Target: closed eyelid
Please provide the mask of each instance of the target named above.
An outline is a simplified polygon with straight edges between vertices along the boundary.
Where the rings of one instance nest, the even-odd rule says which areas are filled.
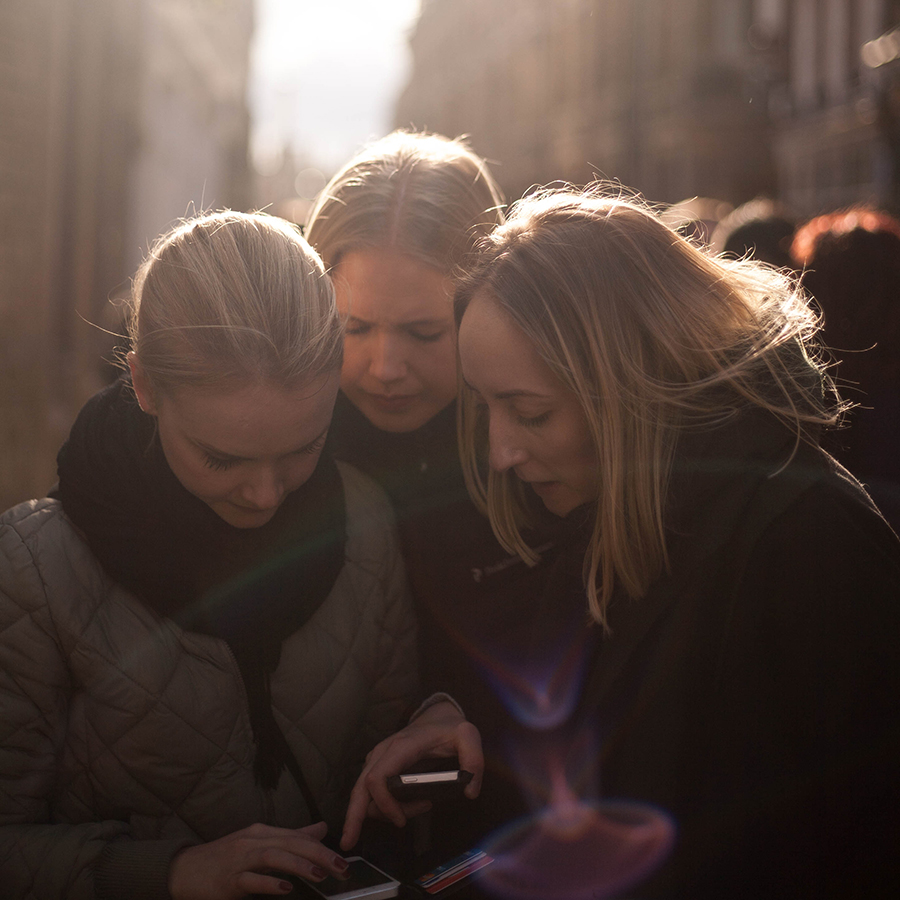
[[[206,457],[208,464],[221,467],[230,466],[245,462],[254,462],[252,458],[236,456],[221,452],[199,443],[197,445]],[[326,440],[330,424],[313,440],[302,446],[284,455],[289,456],[300,455],[312,452],[318,449]]]
[[[412,327],[405,327],[403,330],[413,338],[424,341],[436,341],[443,337],[447,334],[447,329],[440,329],[432,331],[428,331],[417,326]]]
[[[236,456],[221,452],[197,442],[197,445],[207,458],[219,464],[226,465],[232,465],[237,463],[246,461],[245,457]]]
[[[232,467],[235,463],[232,461],[220,459],[211,456],[207,456],[204,461],[204,462],[207,467],[216,471],[223,471]]]
[[[551,410],[546,411],[535,415],[526,415],[519,413],[516,414],[519,422],[526,427],[533,427],[541,425],[547,422],[551,414]]]

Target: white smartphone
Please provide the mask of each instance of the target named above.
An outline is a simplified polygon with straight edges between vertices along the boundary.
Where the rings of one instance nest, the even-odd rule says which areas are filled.
[[[307,886],[315,893],[330,900],[376,900],[395,897],[399,894],[399,882],[360,857],[347,857],[349,866],[346,873],[350,878],[340,879],[331,876],[318,883],[306,882]]]
[[[434,801],[447,800],[462,796],[464,789],[473,777],[472,773],[459,769],[458,759],[454,757],[446,759],[424,759],[410,767],[407,772],[387,778],[387,786],[393,796],[400,801],[429,800]]]
[[[458,780],[460,770],[449,770],[451,771],[430,772],[414,774],[403,774],[399,776],[401,784],[406,785],[454,782]]]

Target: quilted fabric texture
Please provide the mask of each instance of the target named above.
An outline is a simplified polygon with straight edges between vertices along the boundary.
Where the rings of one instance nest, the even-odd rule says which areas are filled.
[[[97,860],[112,849],[126,880],[129,900],[158,895],[170,855],[179,847],[216,838],[258,821],[285,827],[299,827],[311,822],[301,793],[287,772],[273,793],[256,786],[252,769],[254,749],[243,685],[234,658],[223,640],[188,632],[155,615],[108,578],[52,499],[23,503],[0,518],[0,894],[10,898],[97,898]],[[400,725],[416,692],[414,622],[388,504],[378,488],[355,470],[342,466],[347,506],[346,563],[328,598],[306,625],[284,643],[280,665],[272,679],[273,710],[331,827],[341,823],[349,789],[368,749]]]

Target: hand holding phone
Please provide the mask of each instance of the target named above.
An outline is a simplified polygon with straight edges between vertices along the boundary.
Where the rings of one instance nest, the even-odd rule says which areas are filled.
[[[459,768],[458,757],[450,758],[426,758],[413,765],[406,772],[387,778],[387,785],[392,795],[401,802],[422,800],[439,801],[453,799],[462,796],[465,788],[473,777],[472,773]]]
[[[484,764],[480,735],[476,727],[468,721],[452,701],[441,701],[427,708],[404,728],[377,744],[368,754],[365,765],[351,793],[340,843],[342,849],[347,852],[357,843],[365,817],[370,816],[385,819],[402,828],[410,816],[420,815],[430,807],[430,800],[401,803],[391,792],[387,781],[397,773],[408,774],[413,763],[424,758],[457,755],[461,765],[456,766],[473,774],[463,791],[468,798],[478,797]]]
[[[399,894],[399,882],[360,857],[348,857],[347,861],[349,865],[344,877],[340,879],[331,876],[318,883],[309,883],[305,885],[315,893],[330,900],[378,900],[395,897]]]

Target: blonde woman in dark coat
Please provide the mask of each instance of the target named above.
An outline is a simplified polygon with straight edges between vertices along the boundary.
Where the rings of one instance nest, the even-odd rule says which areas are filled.
[[[473,494],[487,510],[500,541],[526,558],[537,556],[522,534],[533,496],[569,527],[568,558],[542,604],[520,613],[534,625],[518,636],[517,673],[524,677],[566,618],[577,636],[565,648],[581,647],[583,681],[569,682],[575,698],[570,715],[556,725],[574,766],[578,734],[596,740],[595,781],[580,782],[586,797],[628,798],[664,810],[676,827],[674,850],[653,879],[634,892],[645,897],[889,897],[898,889],[900,698],[900,543],[859,483],[818,447],[820,431],[836,424],[841,408],[818,357],[815,316],[798,287],[765,265],[712,259],[664,226],[648,208],[595,190],[549,190],[516,204],[507,222],[483,242],[480,260],[457,294],[467,474]],[[538,700],[512,692],[507,707],[540,723]],[[508,726],[468,708],[489,744]]]

